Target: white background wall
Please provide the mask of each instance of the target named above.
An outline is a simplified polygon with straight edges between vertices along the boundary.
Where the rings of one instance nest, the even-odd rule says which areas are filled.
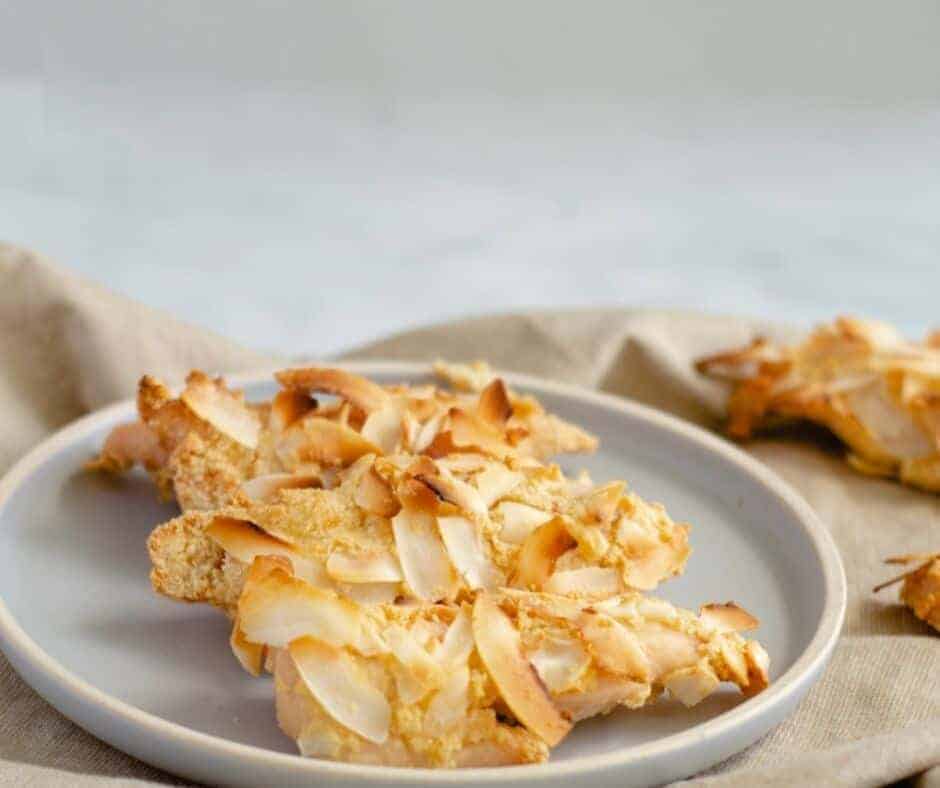
[[[34,247],[122,292],[256,346],[290,352],[330,352],[406,326],[468,313],[547,306],[606,304],[694,307],[808,323],[845,311],[884,317],[915,334],[940,323],[940,9],[936,2],[677,2],[321,2],[8,0],[0,3],[0,237]]]

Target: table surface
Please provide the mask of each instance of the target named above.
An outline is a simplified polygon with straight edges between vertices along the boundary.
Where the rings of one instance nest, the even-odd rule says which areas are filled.
[[[510,9],[487,3],[466,8],[420,2],[403,14],[380,2],[315,6],[283,0],[266,9],[242,2],[127,4],[109,0],[64,5],[44,1],[0,7],[0,237],[33,247],[116,290],[254,346],[289,353],[329,354],[391,331],[465,314],[544,307],[615,305],[699,308],[809,324],[845,312],[882,317],[917,335],[940,322],[940,47],[940,14],[933,3],[888,4],[876,12],[851,4],[680,4],[598,3],[588,15],[523,2]]]

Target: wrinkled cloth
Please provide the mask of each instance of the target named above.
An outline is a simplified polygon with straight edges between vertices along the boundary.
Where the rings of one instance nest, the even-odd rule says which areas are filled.
[[[892,592],[873,597],[871,587],[886,577],[883,556],[940,548],[940,497],[853,473],[844,462],[837,444],[814,434],[796,433],[758,440],[745,447],[800,491],[832,533],[843,556],[848,580],[848,610],[842,638],[823,678],[789,719],[751,748],[686,784],[715,786],[878,785],[918,775],[918,785],[940,785],[940,745],[940,639],[896,602]],[[234,372],[271,366],[273,359],[109,293],[28,252],[0,244],[0,411],[3,415],[0,467],[4,472],[23,453],[59,427],[95,408],[132,395],[140,374],[154,372],[178,380],[193,366],[212,372]],[[745,343],[758,333],[785,340],[797,336],[790,328],[734,318],[658,311],[598,310],[483,317],[420,329],[379,341],[348,354],[348,358],[417,360],[486,358],[493,365],[602,390],[649,404],[706,427],[719,428],[726,393],[721,384],[698,377],[690,362],[699,355]],[[180,782],[109,747],[66,720],[34,693],[0,657],[0,785],[54,785],[107,786]]]

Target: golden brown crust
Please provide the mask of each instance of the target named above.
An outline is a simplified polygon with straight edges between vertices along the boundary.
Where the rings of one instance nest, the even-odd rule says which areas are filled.
[[[181,601],[206,602],[229,611],[234,611],[243,583],[246,566],[227,557],[224,551],[205,535],[206,528],[212,521],[215,515],[193,510],[156,528],[148,538],[148,550],[152,564],[151,583],[157,592]]]

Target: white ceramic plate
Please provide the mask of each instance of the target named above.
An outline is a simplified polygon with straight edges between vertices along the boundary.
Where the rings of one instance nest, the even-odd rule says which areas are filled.
[[[599,434],[602,448],[595,456],[564,458],[566,469],[588,468],[595,479],[625,478],[644,497],[665,502],[675,519],[691,521],[693,553],[685,575],[664,585],[658,594],[694,609],[702,602],[735,599],[764,622],[756,634],[772,656],[772,685],[749,701],[729,689],[690,711],[667,702],[639,712],[621,712],[577,726],[546,765],[440,772],[356,766],[300,758],[274,724],[271,679],[254,679],[242,672],[227,649],[228,621],[209,607],[180,605],[150,591],[145,540],[152,526],[175,515],[173,507],[155,501],[154,489],[142,474],[117,481],[79,471],[113,425],[134,415],[132,403],[123,403],[86,417],[53,436],[21,461],[0,483],[0,645],[20,674],[61,712],[103,740],[155,766],[203,782],[246,786],[329,782],[349,786],[464,784],[554,786],[582,784],[619,786],[657,784],[697,772],[748,746],[787,716],[819,676],[836,642],[845,607],[845,579],[834,543],[808,506],[772,472],[720,439],[666,415],[628,401],[516,375],[506,375],[512,386],[537,394],[549,408]],[[362,363],[349,368],[386,382],[425,380],[427,369],[421,365]],[[253,399],[271,395],[269,377],[237,380]]]

